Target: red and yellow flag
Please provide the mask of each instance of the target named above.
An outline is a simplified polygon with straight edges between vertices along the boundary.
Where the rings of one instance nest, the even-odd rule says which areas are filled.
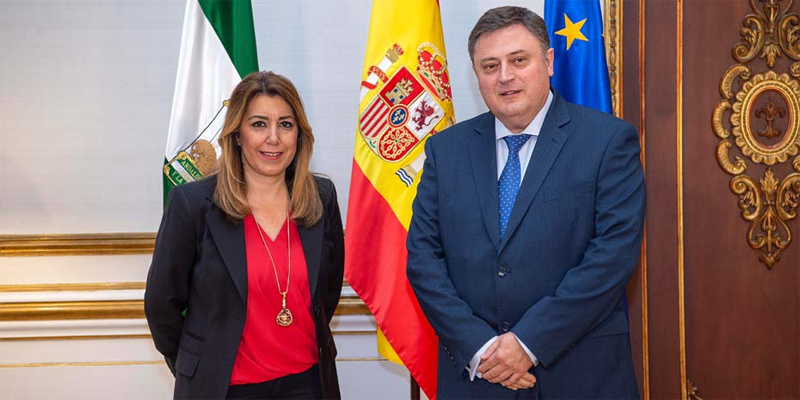
[[[429,398],[433,399],[436,393],[437,341],[435,334],[421,310],[406,277],[407,254],[405,241],[412,214],[412,206],[425,157],[424,140],[455,123],[439,7],[437,0],[374,0],[361,85],[359,113],[347,218],[345,277],[354,290],[365,301],[379,325],[378,350],[387,359],[404,364]]]

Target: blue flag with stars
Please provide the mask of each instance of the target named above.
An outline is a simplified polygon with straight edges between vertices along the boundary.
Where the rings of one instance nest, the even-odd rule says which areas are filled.
[[[610,90],[603,35],[603,21],[600,8],[599,0],[545,0],[545,19],[554,52],[554,75],[551,79],[551,85],[568,101],[607,112],[612,113]]]

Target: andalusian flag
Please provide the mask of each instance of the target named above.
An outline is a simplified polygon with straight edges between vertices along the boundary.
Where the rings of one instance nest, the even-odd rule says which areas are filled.
[[[378,347],[381,354],[390,360],[404,364],[429,398],[434,398],[436,390],[436,367],[437,341],[433,330],[422,312],[406,277],[407,254],[405,241],[412,214],[412,206],[425,157],[424,140],[453,124],[454,118],[439,7],[437,0],[374,0],[361,85],[359,113],[348,209],[345,272],[346,279],[371,310],[379,327]]]
[[[220,151],[217,140],[224,121],[226,102],[235,86],[248,74],[258,70],[258,66],[251,4],[249,0],[188,0],[184,20],[178,71],[166,149],[164,171],[164,202],[172,187],[199,179],[215,171],[217,159]]]
[[[601,13],[599,0],[545,0],[545,19],[554,52],[554,75],[551,81],[552,86],[568,101],[607,112],[612,113],[609,78],[606,60],[603,32],[603,19]]]

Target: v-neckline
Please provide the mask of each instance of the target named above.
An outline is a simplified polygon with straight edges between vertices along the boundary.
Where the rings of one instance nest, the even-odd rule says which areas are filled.
[[[283,222],[283,223],[277,232],[275,238],[272,238],[269,234],[258,222],[253,214],[253,220],[259,232],[262,232],[266,238],[270,243],[274,244],[278,239],[282,232],[286,230],[286,225],[289,220],[288,216]],[[289,237],[286,239],[290,241]]]

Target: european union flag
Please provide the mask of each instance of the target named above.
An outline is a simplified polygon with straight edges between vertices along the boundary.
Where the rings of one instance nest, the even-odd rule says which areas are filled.
[[[551,85],[568,101],[611,113],[612,109],[610,94],[610,88],[603,37],[603,21],[598,0],[545,0],[545,20],[551,41],[551,47],[555,50],[554,65],[554,75],[551,79]]]

